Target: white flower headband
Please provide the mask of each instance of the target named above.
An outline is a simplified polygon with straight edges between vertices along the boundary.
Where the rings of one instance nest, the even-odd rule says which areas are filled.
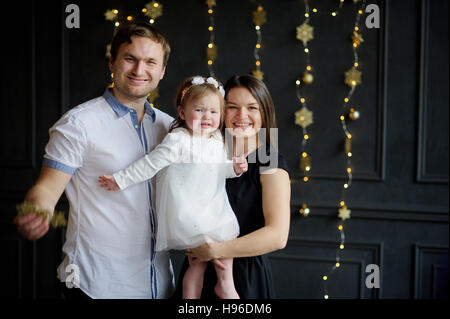
[[[223,97],[225,96],[225,92],[223,88],[217,81],[217,80],[212,77],[208,77],[206,80],[206,83],[212,84],[214,87],[218,89],[222,96]],[[205,81],[203,77],[201,76],[197,76],[193,78],[191,82],[192,85],[200,85],[205,83]]]

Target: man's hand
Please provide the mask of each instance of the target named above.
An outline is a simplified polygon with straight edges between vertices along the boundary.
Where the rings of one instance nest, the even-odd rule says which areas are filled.
[[[235,155],[233,158],[233,162],[234,170],[237,176],[238,175],[244,173],[248,170],[248,165],[245,154],[244,155],[236,157]]]
[[[115,191],[120,190],[120,188],[112,175],[103,175],[99,177],[98,181],[101,187],[106,188],[110,191]]]
[[[46,166],[42,166],[41,173],[36,183],[27,193],[24,200],[34,205],[38,209],[53,212],[56,205],[67,184],[68,184],[72,176],[73,175]],[[14,222],[17,226],[17,230],[21,235],[30,240],[36,240],[44,236],[49,231],[49,225],[45,219],[31,212],[30,214],[15,217]]]
[[[17,230],[21,235],[30,240],[36,240],[42,237],[46,234],[49,229],[49,225],[42,216],[37,216],[32,213],[27,215],[21,216],[17,216],[14,218],[14,222],[17,226]]]

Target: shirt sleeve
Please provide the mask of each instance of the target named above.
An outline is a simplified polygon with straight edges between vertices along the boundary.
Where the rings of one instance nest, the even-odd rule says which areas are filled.
[[[130,186],[147,180],[153,177],[158,171],[171,164],[179,162],[180,158],[180,145],[181,141],[180,134],[174,133],[169,133],[159,145],[152,151],[126,168],[114,174],[113,175],[117,184],[119,185],[120,189],[124,189]]]
[[[48,143],[45,148],[45,152],[43,165],[57,169],[70,174],[74,174],[83,164],[83,160],[87,147],[86,131],[82,123],[69,113],[65,115],[49,129],[50,138]]]
[[[239,177],[243,174],[236,175],[234,168],[233,161],[227,159],[225,164],[226,166],[226,178],[232,178]]]

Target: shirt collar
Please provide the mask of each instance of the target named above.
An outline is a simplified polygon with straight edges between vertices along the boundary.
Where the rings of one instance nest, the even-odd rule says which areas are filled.
[[[132,108],[130,108],[119,101],[115,98],[108,88],[107,88],[103,96],[108,103],[115,112],[119,117],[122,117],[129,113]],[[153,122],[155,122],[156,114],[156,113],[147,100],[145,102],[144,108],[146,113],[151,117]]]

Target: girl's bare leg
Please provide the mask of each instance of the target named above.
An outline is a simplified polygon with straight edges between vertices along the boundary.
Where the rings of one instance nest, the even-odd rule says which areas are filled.
[[[233,258],[226,258],[224,259],[218,259],[226,266],[225,270],[220,268],[215,265],[215,268],[218,280],[214,290],[217,296],[222,299],[240,299],[240,298],[236,290],[234,285],[233,274]]]
[[[188,256],[190,265],[185,274],[183,280],[183,299],[200,299],[201,294],[203,285],[204,274],[207,264],[206,262],[193,264],[190,256],[189,258]]]

